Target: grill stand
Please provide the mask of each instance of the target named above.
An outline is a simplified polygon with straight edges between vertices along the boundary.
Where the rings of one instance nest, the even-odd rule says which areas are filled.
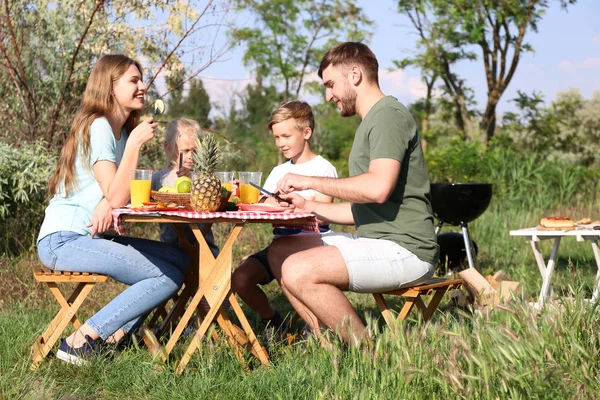
[[[470,268],[474,268],[474,264],[473,260],[472,253],[471,243],[468,231],[467,223],[462,221],[460,223],[463,238],[465,246],[465,251],[466,249],[468,263]],[[444,223],[443,219],[439,219],[438,223],[435,229],[435,233],[437,237],[437,235],[441,229]]]

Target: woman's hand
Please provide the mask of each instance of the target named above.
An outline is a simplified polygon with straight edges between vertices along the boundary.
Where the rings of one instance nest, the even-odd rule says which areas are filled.
[[[127,142],[131,141],[141,146],[149,141],[154,138],[154,136],[158,123],[155,122],[153,117],[149,117],[140,123],[131,133]]]
[[[92,229],[91,235],[92,239],[97,233],[102,233],[108,230],[111,226],[113,221],[112,214],[112,209],[109,204],[105,197],[103,198],[95,209],[93,213],[92,218],[90,223],[87,227],[91,227]]]

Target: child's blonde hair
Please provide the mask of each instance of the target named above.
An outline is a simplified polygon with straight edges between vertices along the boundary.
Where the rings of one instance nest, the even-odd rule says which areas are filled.
[[[167,170],[174,166],[178,165],[179,161],[179,152],[180,150],[178,145],[180,136],[186,133],[200,138],[201,130],[199,123],[193,120],[184,118],[180,118],[172,121],[166,128],[164,146],[167,157]]]
[[[295,119],[297,129],[301,131],[308,127],[313,131],[315,123],[311,106],[307,102],[294,100],[296,101],[289,101],[283,104],[270,115],[268,125],[269,130],[272,130],[273,125],[287,120],[293,118]]]

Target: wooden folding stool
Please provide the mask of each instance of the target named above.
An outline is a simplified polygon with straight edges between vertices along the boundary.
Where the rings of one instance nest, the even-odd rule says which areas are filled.
[[[105,282],[109,276],[100,274],[79,272],[54,271],[41,266],[34,266],[34,277],[37,281],[46,283],[57,300],[61,308],[42,335],[37,338],[32,347],[33,355],[33,361],[30,369],[35,369],[48,354],[70,322],[77,330],[81,325],[76,314],[85,299],[89,294],[96,283]],[[66,300],[58,287],[58,283],[78,283],[69,297]]]
[[[448,290],[460,288],[463,282],[462,278],[452,280],[441,278],[433,278],[428,281],[415,286],[403,288],[381,293],[373,293],[376,302],[388,326],[393,327],[395,319],[384,298],[383,295],[390,295],[406,297],[406,302],[398,315],[398,320],[405,320],[412,309],[416,305],[418,310],[421,312],[424,321],[428,321],[432,316],[443,296]],[[427,306],[425,304],[421,296],[426,296],[428,295],[434,295]]]

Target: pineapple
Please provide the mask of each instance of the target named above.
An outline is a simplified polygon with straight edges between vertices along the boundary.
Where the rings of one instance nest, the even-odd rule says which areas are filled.
[[[202,140],[196,139],[196,151],[193,156],[194,164],[193,172],[196,172],[192,182],[191,195],[191,205],[195,212],[212,212],[219,209],[221,202],[221,182],[214,174],[218,162],[220,157],[218,145],[213,134],[206,134]]]

